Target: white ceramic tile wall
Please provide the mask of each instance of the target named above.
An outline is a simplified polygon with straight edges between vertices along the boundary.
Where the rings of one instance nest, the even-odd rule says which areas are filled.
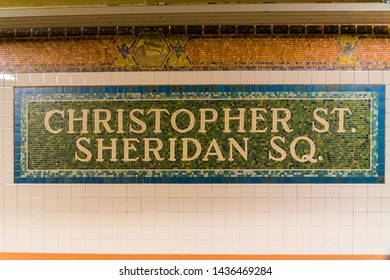
[[[109,253],[136,254],[140,253],[213,254],[384,254],[390,252],[390,168],[386,169],[387,184],[377,185],[336,185],[285,185],[279,184],[233,185],[138,185],[13,185],[13,86],[135,85],[164,84],[223,84],[227,83],[254,84],[390,84],[390,71],[198,71],[193,72],[62,73],[0,74],[0,251],[11,252]],[[386,130],[390,130],[390,92],[387,86],[387,97]],[[386,162],[390,159],[390,133],[386,133]]]

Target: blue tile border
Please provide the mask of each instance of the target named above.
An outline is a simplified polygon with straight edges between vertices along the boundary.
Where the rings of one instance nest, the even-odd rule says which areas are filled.
[[[103,184],[107,183],[116,184],[151,183],[174,184],[197,183],[201,184],[208,183],[242,183],[246,184],[259,183],[281,183],[285,184],[310,183],[345,183],[349,184],[364,183],[384,183],[385,163],[385,86],[369,85],[188,85],[170,86],[99,86],[15,88],[14,116],[15,122],[14,141],[14,183],[30,184],[41,183],[70,184],[68,183]],[[189,172],[185,170],[171,171],[162,171],[149,177],[144,171],[138,174],[126,172],[109,172],[89,171],[78,174],[64,171],[50,173],[43,171],[26,171],[24,138],[25,122],[23,118],[25,100],[68,99],[80,100],[91,99],[106,99],[129,98],[133,99],[164,98],[173,96],[177,98],[193,98],[202,97],[213,98],[224,97],[235,98],[250,97],[283,98],[294,97],[298,98],[302,97],[315,99],[319,97],[328,98],[369,97],[373,99],[372,109],[373,139],[374,146],[372,147],[373,161],[372,168],[369,172],[337,170],[327,172],[307,170],[293,174],[287,170],[268,172],[242,172],[220,171],[216,172],[206,170]]]

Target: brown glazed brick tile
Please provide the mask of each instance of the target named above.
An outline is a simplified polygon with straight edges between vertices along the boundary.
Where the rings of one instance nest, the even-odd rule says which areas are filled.
[[[65,72],[67,68],[76,66],[81,68],[96,67],[112,64],[113,59],[117,53],[117,48],[113,45],[111,40],[103,39],[95,39],[93,40],[58,41],[28,42],[4,42],[0,44],[0,60],[3,60],[2,68],[7,69],[11,69],[16,66],[20,69],[35,71],[39,70],[43,71],[48,68],[63,69]]]
[[[86,71],[113,71],[142,70],[134,59],[133,45],[143,33],[162,34],[167,44],[167,61],[160,70],[206,70],[245,69],[335,69],[347,66],[352,67],[375,69],[390,69],[390,57],[387,51],[390,47],[390,35],[378,34],[379,27],[388,31],[388,26],[370,26],[356,25],[356,32],[362,35],[338,34],[329,33],[339,31],[339,25],[289,26],[289,34],[267,35],[276,26],[252,26],[207,26],[121,27],[96,28],[84,29],[79,28],[25,29],[0,29],[0,71],[5,72]],[[347,38],[354,39],[353,53],[354,59],[352,64],[343,61],[342,56],[347,50],[340,42]],[[367,34],[372,32],[376,35]]]
[[[361,38],[359,43],[356,48],[355,52],[361,62],[364,63],[371,62],[371,63],[375,62],[377,65],[383,63],[390,63],[390,57],[388,51],[390,47],[390,38]]]
[[[188,43],[186,51],[191,62],[197,63],[201,62],[208,63],[232,64],[239,63],[246,63],[250,64],[262,62],[283,63],[301,63],[302,65],[308,62],[326,62],[330,63],[336,61],[340,51],[339,46],[334,38],[310,38],[288,37],[284,38],[272,37],[249,37],[247,38],[191,38]]]

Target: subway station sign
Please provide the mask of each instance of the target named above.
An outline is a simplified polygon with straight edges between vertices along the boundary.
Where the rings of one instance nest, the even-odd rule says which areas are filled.
[[[242,86],[232,85],[202,86],[67,87],[15,88],[15,183],[380,183],[384,182],[384,86]]]

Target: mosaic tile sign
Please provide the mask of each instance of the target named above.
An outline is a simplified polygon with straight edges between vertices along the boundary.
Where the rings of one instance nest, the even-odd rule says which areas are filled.
[[[258,70],[355,70],[383,70],[390,69],[388,50],[390,46],[389,33],[389,25],[378,26],[366,25],[317,25],[299,26],[289,25],[210,26],[172,26],[158,27],[126,26],[106,28],[84,28],[0,29],[0,36],[2,40],[0,47],[1,73],[99,72],[141,71],[145,70],[162,71]]]
[[[15,88],[15,183],[22,183],[354,183],[384,183],[384,86],[267,86],[257,85],[239,86],[235,85],[197,86],[183,86],[56,87]]]

